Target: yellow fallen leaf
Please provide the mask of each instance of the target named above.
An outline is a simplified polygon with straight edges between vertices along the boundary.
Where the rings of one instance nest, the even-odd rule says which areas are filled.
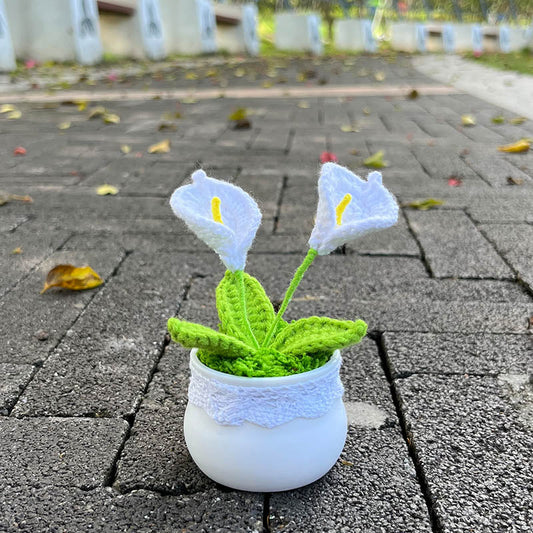
[[[372,155],[363,161],[364,165],[370,168],[383,168],[388,166],[388,162],[383,160],[384,154],[384,150],[380,150]]]
[[[14,111],[15,109],[16,111],[16,107],[10,104],[2,104],[0,107],[0,114],[2,114]]]
[[[503,115],[497,115],[492,118],[491,121],[494,124],[503,124],[505,121],[505,119]]]
[[[354,466],[354,464],[353,462],[342,459],[340,459],[340,463],[344,466]]]
[[[71,290],[83,290],[95,288],[104,282],[97,273],[89,266],[78,267],[68,264],[58,265],[48,272],[44,286],[41,292],[41,294],[53,287],[59,287]]]
[[[58,124],[58,129],[63,130],[69,129],[71,126],[71,122],[67,121],[66,121]]]
[[[162,115],[162,119],[166,121],[173,121],[173,120],[182,118],[182,116],[180,112],[178,111],[174,111],[176,112],[167,112]]]
[[[521,116],[517,117],[515,117],[510,119],[509,122],[510,124],[515,125],[519,125],[523,124],[526,120],[526,118]]]
[[[17,247],[11,251],[11,254],[17,255],[22,254],[23,251],[21,247]]]
[[[476,124],[476,120],[474,116],[469,114],[466,114],[461,116],[461,121],[462,125],[468,127],[477,125]]]
[[[106,195],[115,195],[119,192],[118,188],[112,185],[106,184],[99,186],[96,191],[97,195],[103,196]]]
[[[509,153],[518,153],[528,151],[530,147],[530,141],[526,139],[522,139],[512,144],[510,144],[497,147],[499,151]]]
[[[444,201],[432,198],[428,198],[423,200],[418,200],[402,204],[402,207],[407,207],[420,210],[425,211],[444,204]]]
[[[239,78],[243,77],[246,73],[246,71],[244,68],[240,67],[234,71],[234,76]]]
[[[198,79],[198,75],[194,72],[187,72],[185,76],[185,79],[190,80],[194,80]]]
[[[271,69],[266,72],[266,76],[270,78],[276,78],[277,76],[277,70],[275,69]]]
[[[77,107],[77,110],[81,112],[86,110],[88,105],[88,101],[86,100],[75,100],[74,103]]]
[[[89,108],[89,113],[88,118],[91,119],[96,118],[102,116],[106,113],[106,111],[105,107],[101,106],[97,106]]]
[[[247,118],[248,114],[247,109],[245,108],[239,108],[234,111],[228,116],[228,120],[233,121],[245,120]]]
[[[148,153],[152,154],[163,153],[168,153],[170,150],[170,139],[166,139],[158,143],[151,145],[148,149]]]
[[[125,144],[121,145],[120,149],[123,154],[129,154],[131,151],[131,147],[128,145]]]
[[[165,122],[161,122],[158,126],[158,131],[168,130],[171,131],[175,131],[177,130],[177,126],[173,123],[164,121]]]
[[[344,124],[340,126],[341,131],[344,132],[348,133],[349,132],[358,132],[360,131],[356,124]]]
[[[22,114],[22,113],[20,110],[16,109],[7,114],[7,118],[13,120],[15,120],[21,118]]]
[[[371,109],[367,107],[366,107],[362,109],[363,113],[366,115],[370,115],[371,113]]]
[[[119,115],[111,113],[104,113],[102,117],[102,118],[105,123],[113,124],[117,124],[120,123],[120,119]]]
[[[298,107],[302,109],[309,109],[310,107],[310,106],[309,102],[305,101],[300,101],[299,103],[298,101],[297,107]]]
[[[374,78],[378,81],[380,82],[385,80],[386,76],[384,72],[379,71],[374,74]]]
[[[198,101],[196,98],[192,97],[187,97],[183,99],[182,98],[181,103],[189,105],[190,104],[194,104],[198,102]]]
[[[263,81],[262,86],[264,88],[271,88],[273,86],[273,82],[268,80],[264,80],[266,81]]]

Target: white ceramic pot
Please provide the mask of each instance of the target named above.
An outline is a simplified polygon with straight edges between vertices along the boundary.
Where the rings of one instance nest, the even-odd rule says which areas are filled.
[[[190,357],[191,381],[189,388],[189,400],[184,417],[184,431],[186,443],[193,460],[206,475],[217,482],[235,489],[258,492],[273,492],[294,489],[308,484],[320,478],[330,470],[341,454],[347,434],[347,420],[342,398],[343,390],[339,375],[341,360],[340,352],[336,351],[326,365],[309,372],[281,377],[254,378],[234,376],[213,370],[201,363],[193,350]]]

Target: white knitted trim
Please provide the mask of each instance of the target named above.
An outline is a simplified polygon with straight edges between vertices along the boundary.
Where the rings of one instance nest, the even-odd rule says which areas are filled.
[[[338,399],[342,398],[344,390],[339,375],[341,356],[334,357],[327,364],[328,368],[326,372],[316,372],[324,367],[305,373],[310,375],[308,380],[286,385],[281,384],[270,387],[231,385],[204,375],[191,365],[191,377],[188,392],[189,401],[196,406],[201,408],[213,419],[220,424],[237,426],[245,422],[251,422],[263,427],[272,428],[298,418],[318,418],[327,413]],[[284,378],[243,378],[247,379],[274,379],[278,382]]]

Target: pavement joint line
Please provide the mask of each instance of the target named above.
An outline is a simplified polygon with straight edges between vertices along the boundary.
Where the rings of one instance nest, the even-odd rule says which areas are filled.
[[[263,533],[271,533],[270,520],[270,507],[271,493],[264,493],[263,504],[263,513],[262,517],[263,519]]]
[[[408,427],[405,415],[402,409],[402,402],[400,394],[396,387],[394,378],[392,377],[391,364],[387,354],[382,331],[378,331],[374,336],[382,366],[388,383],[392,399],[394,404],[402,435],[408,450],[409,455],[415,469],[417,480],[425,502],[427,507],[431,527],[433,533],[443,533],[444,529],[434,507],[435,499],[429,487],[423,467],[418,457],[418,453],[414,439]]]
[[[6,93],[0,96],[0,100],[4,103],[60,102],[68,100],[113,101],[143,101],[155,99],[172,100],[193,97],[199,100],[207,100],[224,98],[229,99],[257,98],[266,99],[318,97],[322,98],[333,97],[380,96],[401,96],[405,97],[412,88],[412,83],[403,85],[383,85],[333,86],[305,87],[292,86],[276,87],[268,89],[260,88],[228,88],[224,90],[216,89],[184,89],[140,91],[130,90],[126,91],[106,90],[91,91],[81,90],[66,90],[51,94],[41,91],[22,93]],[[416,87],[418,92],[421,96],[464,94],[464,91],[445,85],[424,85]]]
[[[273,226],[272,235],[275,235],[277,230],[281,213],[281,209],[284,196],[287,188],[287,184],[289,179],[287,175],[283,175],[276,204],[276,209],[273,221]]]
[[[406,221],[407,228],[409,232],[415,241],[419,249],[419,256],[428,274],[429,278],[435,279],[434,274],[428,261],[423,247],[416,233],[412,227],[408,216],[405,212],[405,208],[403,208],[402,212]]]
[[[128,256],[132,252],[125,251],[119,263],[114,269],[108,279],[100,286],[100,290],[96,291],[90,295],[90,297],[87,302],[69,326],[65,330],[64,332],[49,349],[45,359],[39,366],[35,365],[37,370],[32,375],[25,385],[20,388],[18,396],[16,400],[8,411],[8,416],[10,416],[13,410],[28,387],[33,381],[38,373],[50,357],[53,352],[61,343],[68,333],[75,325],[84,313],[94,299],[117,274],[120,268]]]
[[[165,333],[157,356],[147,378],[141,399],[135,409],[133,413],[127,416],[123,417],[127,422],[129,426],[124,436],[124,438],[114,457],[111,467],[103,485],[109,487],[114,487],[117,478],[118,466],[123,451],[130,437],[135,422],[136,416],[140,409],[144,400],[162,357],[171,341],[169,333]],[[195,278],[200,276],[193,273],[190,278],[177,302],[175,316],[176,316],[187,297]]]

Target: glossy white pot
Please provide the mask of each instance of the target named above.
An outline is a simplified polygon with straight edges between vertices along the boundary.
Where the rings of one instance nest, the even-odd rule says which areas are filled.
[[[193,460],[206,475],[217,482],[235,489],[258,492],[273,492],[294,489],[308,484],[320,478],[330,470],[341,454],[347,434],[347,419],[342,397],[342,387],[339,376],[341,357],[339,351],[335,352],[327,364],[310,372],[275,378],[252,378],[229,375],[209,368],[201,363],[193,350],[190,357],[191,383],[189,387],[189,400],[184,417],[184,431],[186,443]]]

